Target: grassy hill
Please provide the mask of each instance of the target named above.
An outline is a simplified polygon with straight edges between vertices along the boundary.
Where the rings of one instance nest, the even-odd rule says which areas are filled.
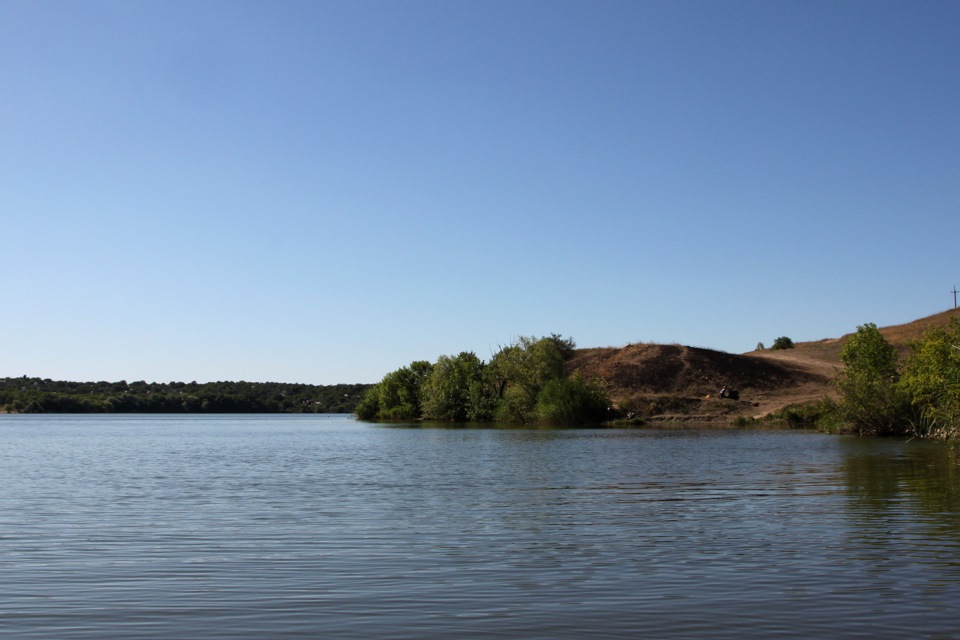
[[[831,382],[840,368],[839,352],[851,333],[840,337],[797,343],[793,349],[756,351],[740,355],[681,345],[633,344],[620,348],[580,349],[568,364],[569,371],[579,371],[584,378],[602,380],[612,400],[619,406],[637,415],[653,419],[684,421],[725,421],[737,416],[760,417],[790,404],[815,401],[833,393]],[[951,309],[910,323],[882,328],[883,336],[904,355],[909,351],[909,344],[930,327],[947,325],[952,317],[960,318],[960,309]],[[716,394],[724,386],[739,389],[741,396],[739,401],[722,400]]]

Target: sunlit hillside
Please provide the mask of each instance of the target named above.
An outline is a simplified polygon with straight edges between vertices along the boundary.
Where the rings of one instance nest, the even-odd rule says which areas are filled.
[[[832,393],[831,381],[840,367],[839,353],[846,339],[856,330],[839,337],[796,343],[794,348],[779,350],[766,349],[743,354],[735,354],[695,347],[639,343],[617,348],[579,349],[568,367],[587,378],[601,380],[613,401],[642,415],[670,420],[723,420],[736,415],[760,416],[793,403],[814,401]],[[883,336],[904,355],[908,352],[910,343],[932,327],[947,325],[952,317],[960,319],[960,310],[952,309],[904,324],[881,328]],[[737,389],[741,395],[740,401],[721,400],[716,395],[723,386]]]

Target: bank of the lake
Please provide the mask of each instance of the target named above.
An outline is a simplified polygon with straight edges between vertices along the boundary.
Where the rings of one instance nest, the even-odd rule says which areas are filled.
[[[0,413],[181,413],[204,414],[241,413],[348,413],[353,411],[362,395],[370,388],[370,384],[342,384],[321,386],[304,384],[241,382],[216,382],[204,383],[190,382],[148,383],[143,381],[91,382],[63,381],[24,377],[0,378]]]

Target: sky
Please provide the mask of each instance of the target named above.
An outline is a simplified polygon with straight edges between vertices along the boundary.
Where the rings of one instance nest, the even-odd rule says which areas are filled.
[[[799,341],[838,337],[865,323],[895,325],[950,308],[960,277],[960,2],[866,0],[585,0],[226,0],[1,0],[0,7],[0,215],[2,287],[0,375],[91,381],[268,381],[319,384],[371,382],[412,361],[472,351],[485,360],[520,336],[564,335],[583,347],[621,346],[638,342],[677,343],[743,353],[783,335]]]

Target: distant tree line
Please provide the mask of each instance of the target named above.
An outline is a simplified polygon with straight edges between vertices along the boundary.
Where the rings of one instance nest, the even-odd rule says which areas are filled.
[[[599,384],[581,379],[580,374],[567,375],[565,364],[574,354],[575,343],[556,334],[546,337],[521,337],[511,344],[502,348],[486,363],[471,352],[462,352],[455,356],[440,356],[435,363],[419,360],[385,375],[381,381],[366,392],[356,410],[359,418],[369,420],[419,420],[457,422],[537,423],[565,425],[601,422],[607,415],[609,400]]]
[[[372,386],[368,384],[344,384],[321,386],[302,384],[236,382],[187,383],[179,382],[162,383],[132,382],[74,382],[22,377],[18,378],[0,378],[0,411],[15,413],[352,413],[362,396]]]

